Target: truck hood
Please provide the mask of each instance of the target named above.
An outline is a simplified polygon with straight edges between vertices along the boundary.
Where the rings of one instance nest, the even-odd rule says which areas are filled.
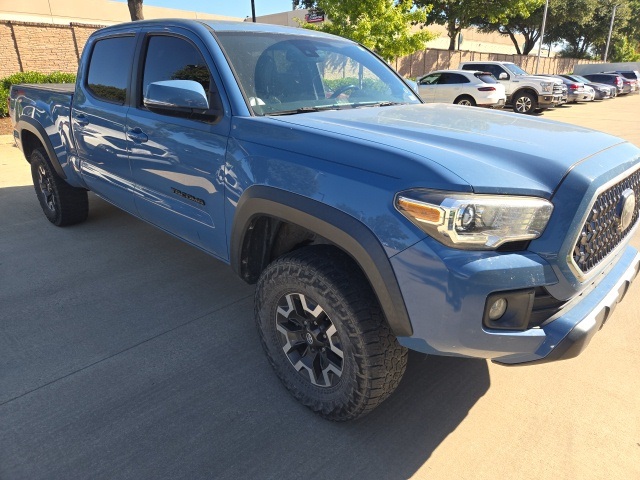
[[[377,145],[382,154],[364,158],[353,150],[337,155],[333,150],[331,161],[402,179],[404,183],[425,186],[436,170],[461,179],[478,193],[516,193],[541,196],[549,198],[567,173],[582,160],[626,141],[607,134],[567,124],[529,117],[513,113],[443,104],[421,104],[329,111],[283,116],[261,117],[289,127],[289,133],[300,129],[322,135],[318,142],[327,142],[337,138],[369,147]],[[307,146],[307,152],[322,158],[330,143]]]
[[[516,75],[517,79],[522,79],[527,81],[546,82],[553,82],[557,84],[562,84],[563,82],[559,79],[551,77],[542,76],[530,75]]]

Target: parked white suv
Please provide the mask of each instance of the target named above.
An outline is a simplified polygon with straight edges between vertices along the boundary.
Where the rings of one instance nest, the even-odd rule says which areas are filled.
[[[505,88],[489,73],[477,71],[455,70],[437,70],[417,79],[419,96],[427,103],[452,103],[460,105],[479,106],[494,108],[503,108],[506,101]]]
[[[536,111],[554,107],[562,102],[562,95],[563,85],[561,80],[545,77],[531,75],[512,62],[488,61],[472,61],[461,63],[459,68],[463,70],[483,71],[490,72],[505,88],[507,99],[507,103],[512,105],[513,111],[519,113],[531,114]]]

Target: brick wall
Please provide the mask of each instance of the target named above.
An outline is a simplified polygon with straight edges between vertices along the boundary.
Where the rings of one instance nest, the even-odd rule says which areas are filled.
[[[83,48],[89,36],[96,30],[103,27],[98,25],[71,24],[64,25],[10,21],[0,21],[0,78],[22,71],[35,71],[46,73],[57,71],[69,73],[76,73],[80,56]]]

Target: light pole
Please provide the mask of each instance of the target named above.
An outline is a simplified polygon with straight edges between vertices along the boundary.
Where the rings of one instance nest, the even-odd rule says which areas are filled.
[[[609,32],[607,40],[606,45],[603,61],[606,62],[607,60],[608,52],[610,44],[614,22],[616,12],[617,4],[614,4],[613,9],[612,15]]]
[[[541,34],[539,42],[539,46],[537,56],[536,62],[535,73],[536,75],[538,72],[538,70],[541,53],[541,48],[544,40],[544,36],[547,16],[549,1],[550,0],[546,0],[543,16],[543,19],[541,29]]]
[[[252,18],[252,22],[255,23],[256,23],[255,6],[255,1],[253,0],[251,0]]]

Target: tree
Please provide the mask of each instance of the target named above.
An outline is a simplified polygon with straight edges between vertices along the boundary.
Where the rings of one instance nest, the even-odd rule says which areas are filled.
[[[486,33],[496,32],[509,37],[514,45],[517,55],[526,55],[530,53],[539,39],[541,34],[541,28],[544,5],[544,0],[536,0],[529,4],[529,8],[518,11],[505,12],[505,14],[496,18],[490,19],[476,19],[474,22],[480,31]],[[520,46],[517,35],[521,35],[524,39],[524,43]]]
[[[142,20],[144,19],[143,12],[143,0],[127,0],[129,10],[132,21]]]
[[[614,2],[600,2],[596,0],[564,0],[568,3],[573,3],[581,2],[583,7],[584,15],[575,17],[571,15],[571,5],[567,5],[567,10],[561,21],[555,22],[549,30],[549,38],[564,42],[565,46],[562,52],[563,56],[578,58],[591,58],[595,56],[603,57],[609,31]],[[622,0],[616,0],[617,6],[612,39],[620,38],[619,32],[631,19],[631,11],[626,1]]]
[[[435,23],[446,27],[449,40],[449,50],[456,50],[456,38],[462,30],[476,24],[476,19],[481,18],[488,22],[496,22],[508,13],[525,12],[527,7],[533,2],[539,2],[545,0],[495,0],[491,1],[481,0],[414,0],[414,4],[419,7],[425,7],[429,9],[426,25]]]
[[[318,30],[348,38],[357,42],[371,49],[388,61],[398,57],[408,55],[424,48],[426,43],[436,37],[432,33],[421,29],[417,32],[412,32],[412,25],[425,23],[427,15],[427,8],[413,8],[413,0],[319,0],[312,2],[300,0],[300,4],[318,11],[324,11],[328,20],[321,25],[304,24],[305,28]]]

